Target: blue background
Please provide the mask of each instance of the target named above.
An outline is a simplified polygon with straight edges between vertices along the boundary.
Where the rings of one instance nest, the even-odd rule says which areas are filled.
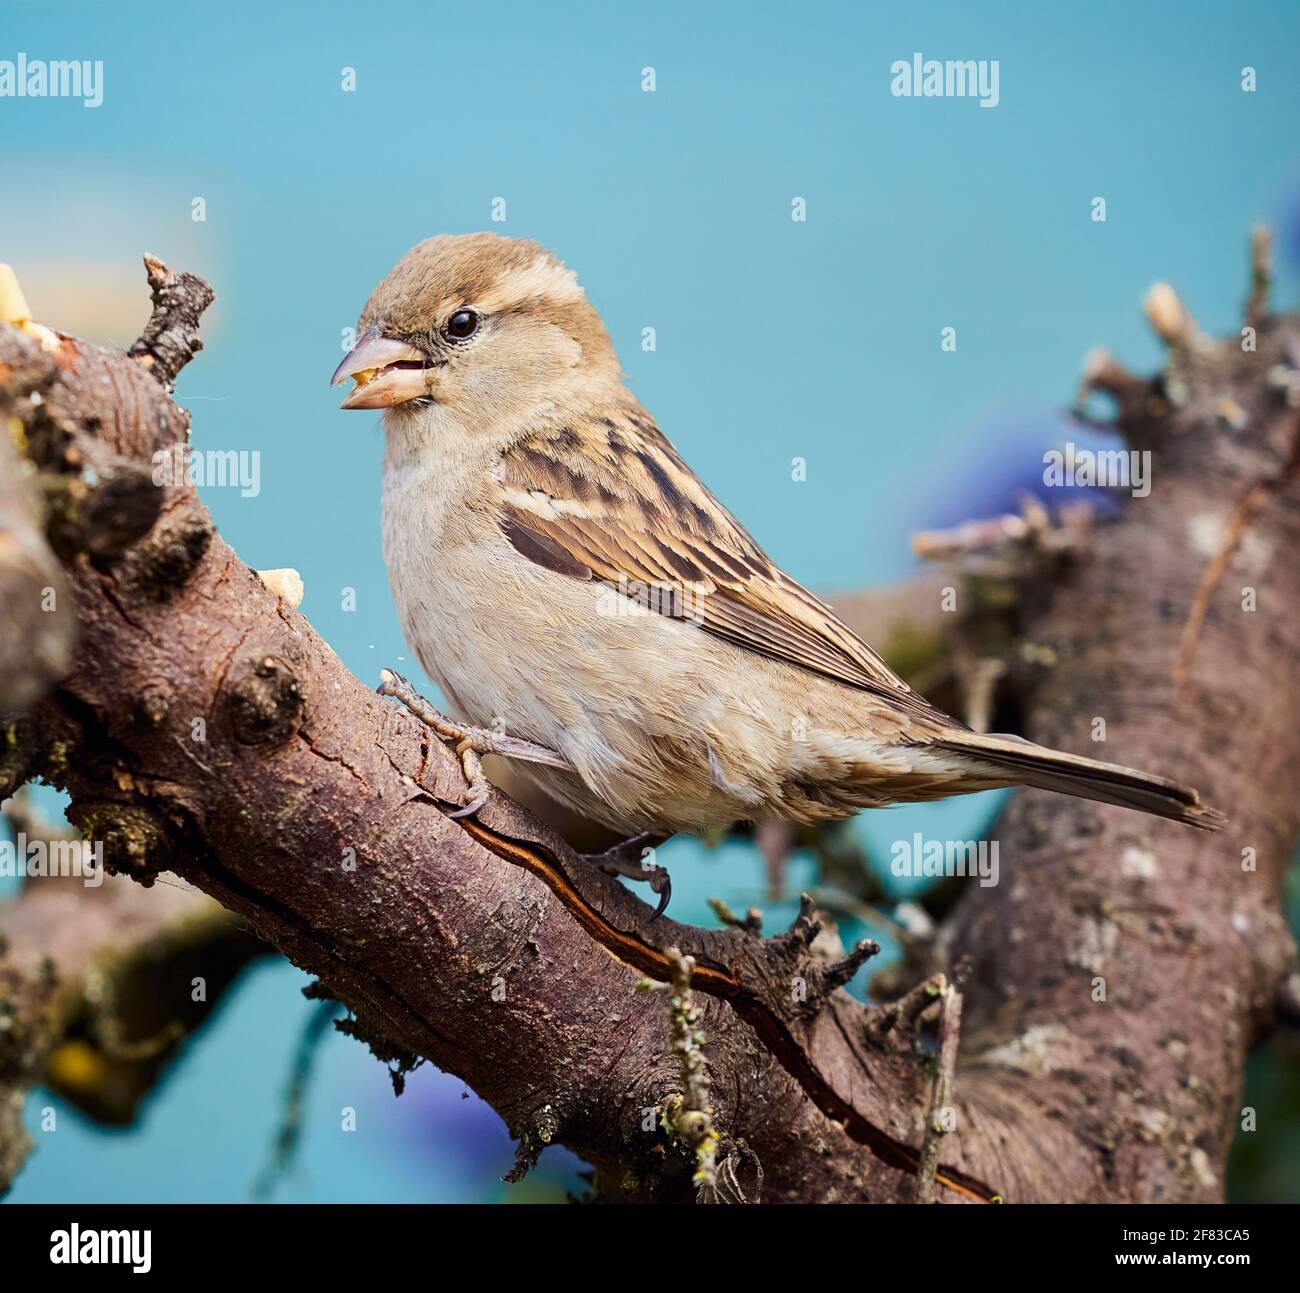
[[[189,6],[11,3],[0,21],[0,57],[103,59],[104,105],[92,111],[69,99],[0,99],[0,259],[14,263],[42,322],[127,346],[149,311],[140,253],[208,276],[219,293],[206,325],[207,349],[180,381],[198,447],[261,451],[261,494],[204,489],[221,531],[253,567],[295,566],[305,578],[304,613],[362,679],[394,662],[415,676],[389,598],[378,535],[380,432],[378,415],[342,413],[326,382],[369,289],[413,242],[435,233],[484,229],[541,240],[574,267],[609,326],[632,387],[694,466],[792,575],[821,590],[891,581],[910,570],[909,533],[1008,507],[1047,446],[1073,434],[1061,420],[1087,348],[1104,343],[1140,371],[1160,358],[1138,308],[1152,281],[1168,277],[1207,331],[1236,329],[1245,285],[1247,230],[1262,217],[1279,231],[1283,301],[1296,297],[1300,11],[1291,3],[893,6],[854,4],[355,4]],[[104,1133],[65,1109],[15,1185],[15,1200],[245,1199],[274,1134],[292,1054],[312,1008],[297,995],[305,976],[282,962],[262,964],[242,980],[128,1133]],[[501,1121],[455,1080],[423,1069],[396,1103],[384,1072],[358,1044],[331,1034],[318,1055],[300,1160],[276,1197],[314,1201],[560,1197],[581,1166],[559,1149],[520,1187],[498,1183],[512,1156]],[[740,907],[761,898],[761,869],[750,846],[669,846],[678,918],[706,921],[710,892]],[[924,56],[1000,60],[1000,104],[890,96],[891,62]],[[864,821],[858,829],[881,844],[919,828],[950,836],[977,830],[990,804],[966,801]],[[338,1130],[343,1105],[358,1109],[358,1131]],[[957,328],[957,352],[940,351],[940,329]],[[1258,69],[1258,92],[1242,93],[1243,66]],[[1107,222],[1090,219],[1093,197],[1106,198]],[[790,220],[792,198],[806,199],[807,221]],[[641,350],[642,328],[656,328],[657,350]],[[656,69],[656,92],[642,92],[642,68]],[[794,457],[807,460],[807,481],[791,481]],[[343,68],[355,68],[356,92],[341,90]],[[506,199],[507,221],[491,222],[496,197]]]

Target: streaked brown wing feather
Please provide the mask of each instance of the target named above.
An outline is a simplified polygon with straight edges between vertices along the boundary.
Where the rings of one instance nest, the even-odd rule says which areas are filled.
[[[928,719],[953,722],[915,693],[823,603],[778,569],[752,538],[702,485],[640,407],[631,405],[617,418],[603,418],[576,436],[572,427],[537,432],[514,445],[502,458],[502,530],[521,555],[560,573],[601,580],[659,611],[698,622],[703,631],[765,656],[783,660],[844,684],[872,692]]]

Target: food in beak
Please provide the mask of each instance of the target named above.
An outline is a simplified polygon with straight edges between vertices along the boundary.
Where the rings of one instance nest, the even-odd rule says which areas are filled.
[[[382,335],[376,326],[365,331],[334,373],[330,384],[337,385],[351,376],[356,385],[340,406],[346,409],[362,409],[391,407],[415,398],[430,396],[430,362],[427,355],[402,341]]]

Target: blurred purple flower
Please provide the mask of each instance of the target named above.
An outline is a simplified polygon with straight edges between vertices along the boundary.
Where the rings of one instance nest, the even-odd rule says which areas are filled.
[[[948,454],[943,471],[926,480],[923,494],[915,500],[916,530],[952,528],[965,522],[1019,511],[1021,496],[1029,494],[1050,508],[1086,497],[1100,510],[1114,509],[1119,503],[1105,490],[1079,485],[1045,485],[1045,453],[1069,445],[1096,452],[1124,447],[1117,437],[1076,421],[1060,410],[1020,412],[1000,417],[964,440],[964,448]]]
[[[1300,176],[1296,176],[1284,190],[1278,205],[1275,221],[1275,243],[1279,258],[1295,272],[1300,273]]]
[[[498,1114],[459,1079],[425,1064],[408,1076],[405,1092],[394,1100],[387,1076],[375,1090],[375,1105],[394,1134],[396,1152],[408,1161],[456,1182],[463,1201],[509,1201],[512,1188],[501,1181],[515,1162],[515,1143]],[[583,1186],[577,1175],[585,1169],[580,1160],[566,1150],[553,1146],[542,1158],[529,1179],[529,1196],[542,1192],[561,1200],[565,1190],[580,1191]]]

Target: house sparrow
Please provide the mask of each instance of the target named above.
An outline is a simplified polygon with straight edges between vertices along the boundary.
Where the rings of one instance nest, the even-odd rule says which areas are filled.
[[[1140,810],[1210,830],[1225,820],[1190,788],[1141,772],[1041,747],[1015,737],[977,734],[915,693],[824,604],[781,570],[703,485],[624,384],[611,339],[572,271],[534,242],[484,234],[430,238],[408,252],[371,295],[359,320],[359,339],[333,376],[357,382],[342,408],[384,410],[383,550],[406,641],[464,723],[444,718],[391,675],[382,689],[409,701],[464,757],[474,811],[487,795],[477,755],[494,750],[528,760],[519,770],[548,797],[641,843],[762,818],[811,823],[874,807],[1017,785],[1043,788]],[[605,869],[650,880],[664,901],[668,889],[660,868],[638,863],[636,847],[603,855]]]

